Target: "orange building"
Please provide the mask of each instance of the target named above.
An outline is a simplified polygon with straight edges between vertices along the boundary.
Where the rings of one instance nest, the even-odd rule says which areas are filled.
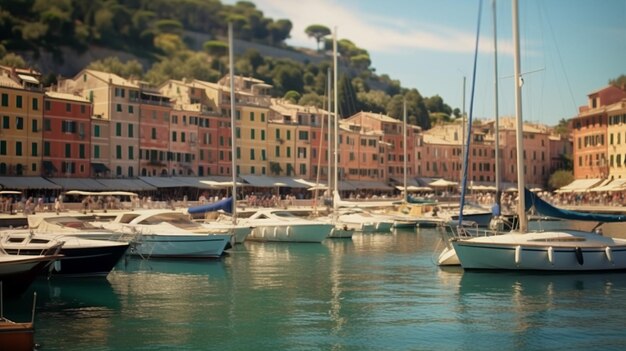
[[[575,179],[598,178],[606,178],[612,173],[621,168],[625,167],[626,153],[622,149],[622,145],[626,145],[626,135],[620,127],[626,122],[613,118],[609,121],[609,107],[620,102],[620,100],[626,99],[626,92],[616,87],[609,86],[588,95],[588,105],[579,108],[579,114],[572,119],[572,128],[574,175]],[[619,108],[610,115],[620,115]]]

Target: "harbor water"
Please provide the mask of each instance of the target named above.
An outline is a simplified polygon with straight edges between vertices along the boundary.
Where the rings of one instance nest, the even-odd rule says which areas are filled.
[[[232,249],[229,255],[219,260],[193,261],[124,259],[105,279],[39,279],[18,302],[5,303],[4,314],[15,320],[29,320],[33,291],[37,291],[36,340],[42,350],[332,350],[340,351],[363,350],[617,350],[626,345],[626,333],[621,329],[626,321],[626,273],[556,274],[497,272],[465,272],[460,269],[441,269],[433,263],[435,249],[442,246],[437,229],[401,230],[393,233],[355,234],[352,239],[325,240],[322,244],[268,243],[247,242]]]

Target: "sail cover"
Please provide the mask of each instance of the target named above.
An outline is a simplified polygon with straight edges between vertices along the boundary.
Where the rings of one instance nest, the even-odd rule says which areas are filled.
[[[196,214],[210,212],[214,212],[220,210],[222,210],[228,213],[232,212],[233,199],[234,198],[231,197],[215,202],[208,204],[193,207],[189,207],[187,211],[191,214]]]
[[[538,213],[545,216],[563,219],[585,221],[608,222],[619,222],[626,221],[626,215],[601,214],[578,212],[576,211],[561,209],[554,206],[543,200],[535,194],[525,188],[526,206],[526,211],[529,211],[533,206]]]

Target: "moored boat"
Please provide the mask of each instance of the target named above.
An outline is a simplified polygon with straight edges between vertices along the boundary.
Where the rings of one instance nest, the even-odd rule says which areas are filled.
[[[200,224],[192,221],[185,213],[169,210],[145,210],[125,212],[120,214],[111,221],[90,222],[92,224],[133,238],[133,243],[128,253],[146,258],[153,257],[186,258],[213,258],[220,257],[226,248],[230,244],[233,237],[228,230],[212,230],[205,228]]]

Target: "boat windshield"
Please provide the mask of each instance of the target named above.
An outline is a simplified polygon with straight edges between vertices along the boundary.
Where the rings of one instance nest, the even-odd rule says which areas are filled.
[[[181,213],[163,213],[150,216],[144,219],[137,223],[143,225],[154,225],[159,224],[164,222],[175,226],[180,228],[187,229],[194,229],[203,227],[198,223],[194,222],[185,215]]]

